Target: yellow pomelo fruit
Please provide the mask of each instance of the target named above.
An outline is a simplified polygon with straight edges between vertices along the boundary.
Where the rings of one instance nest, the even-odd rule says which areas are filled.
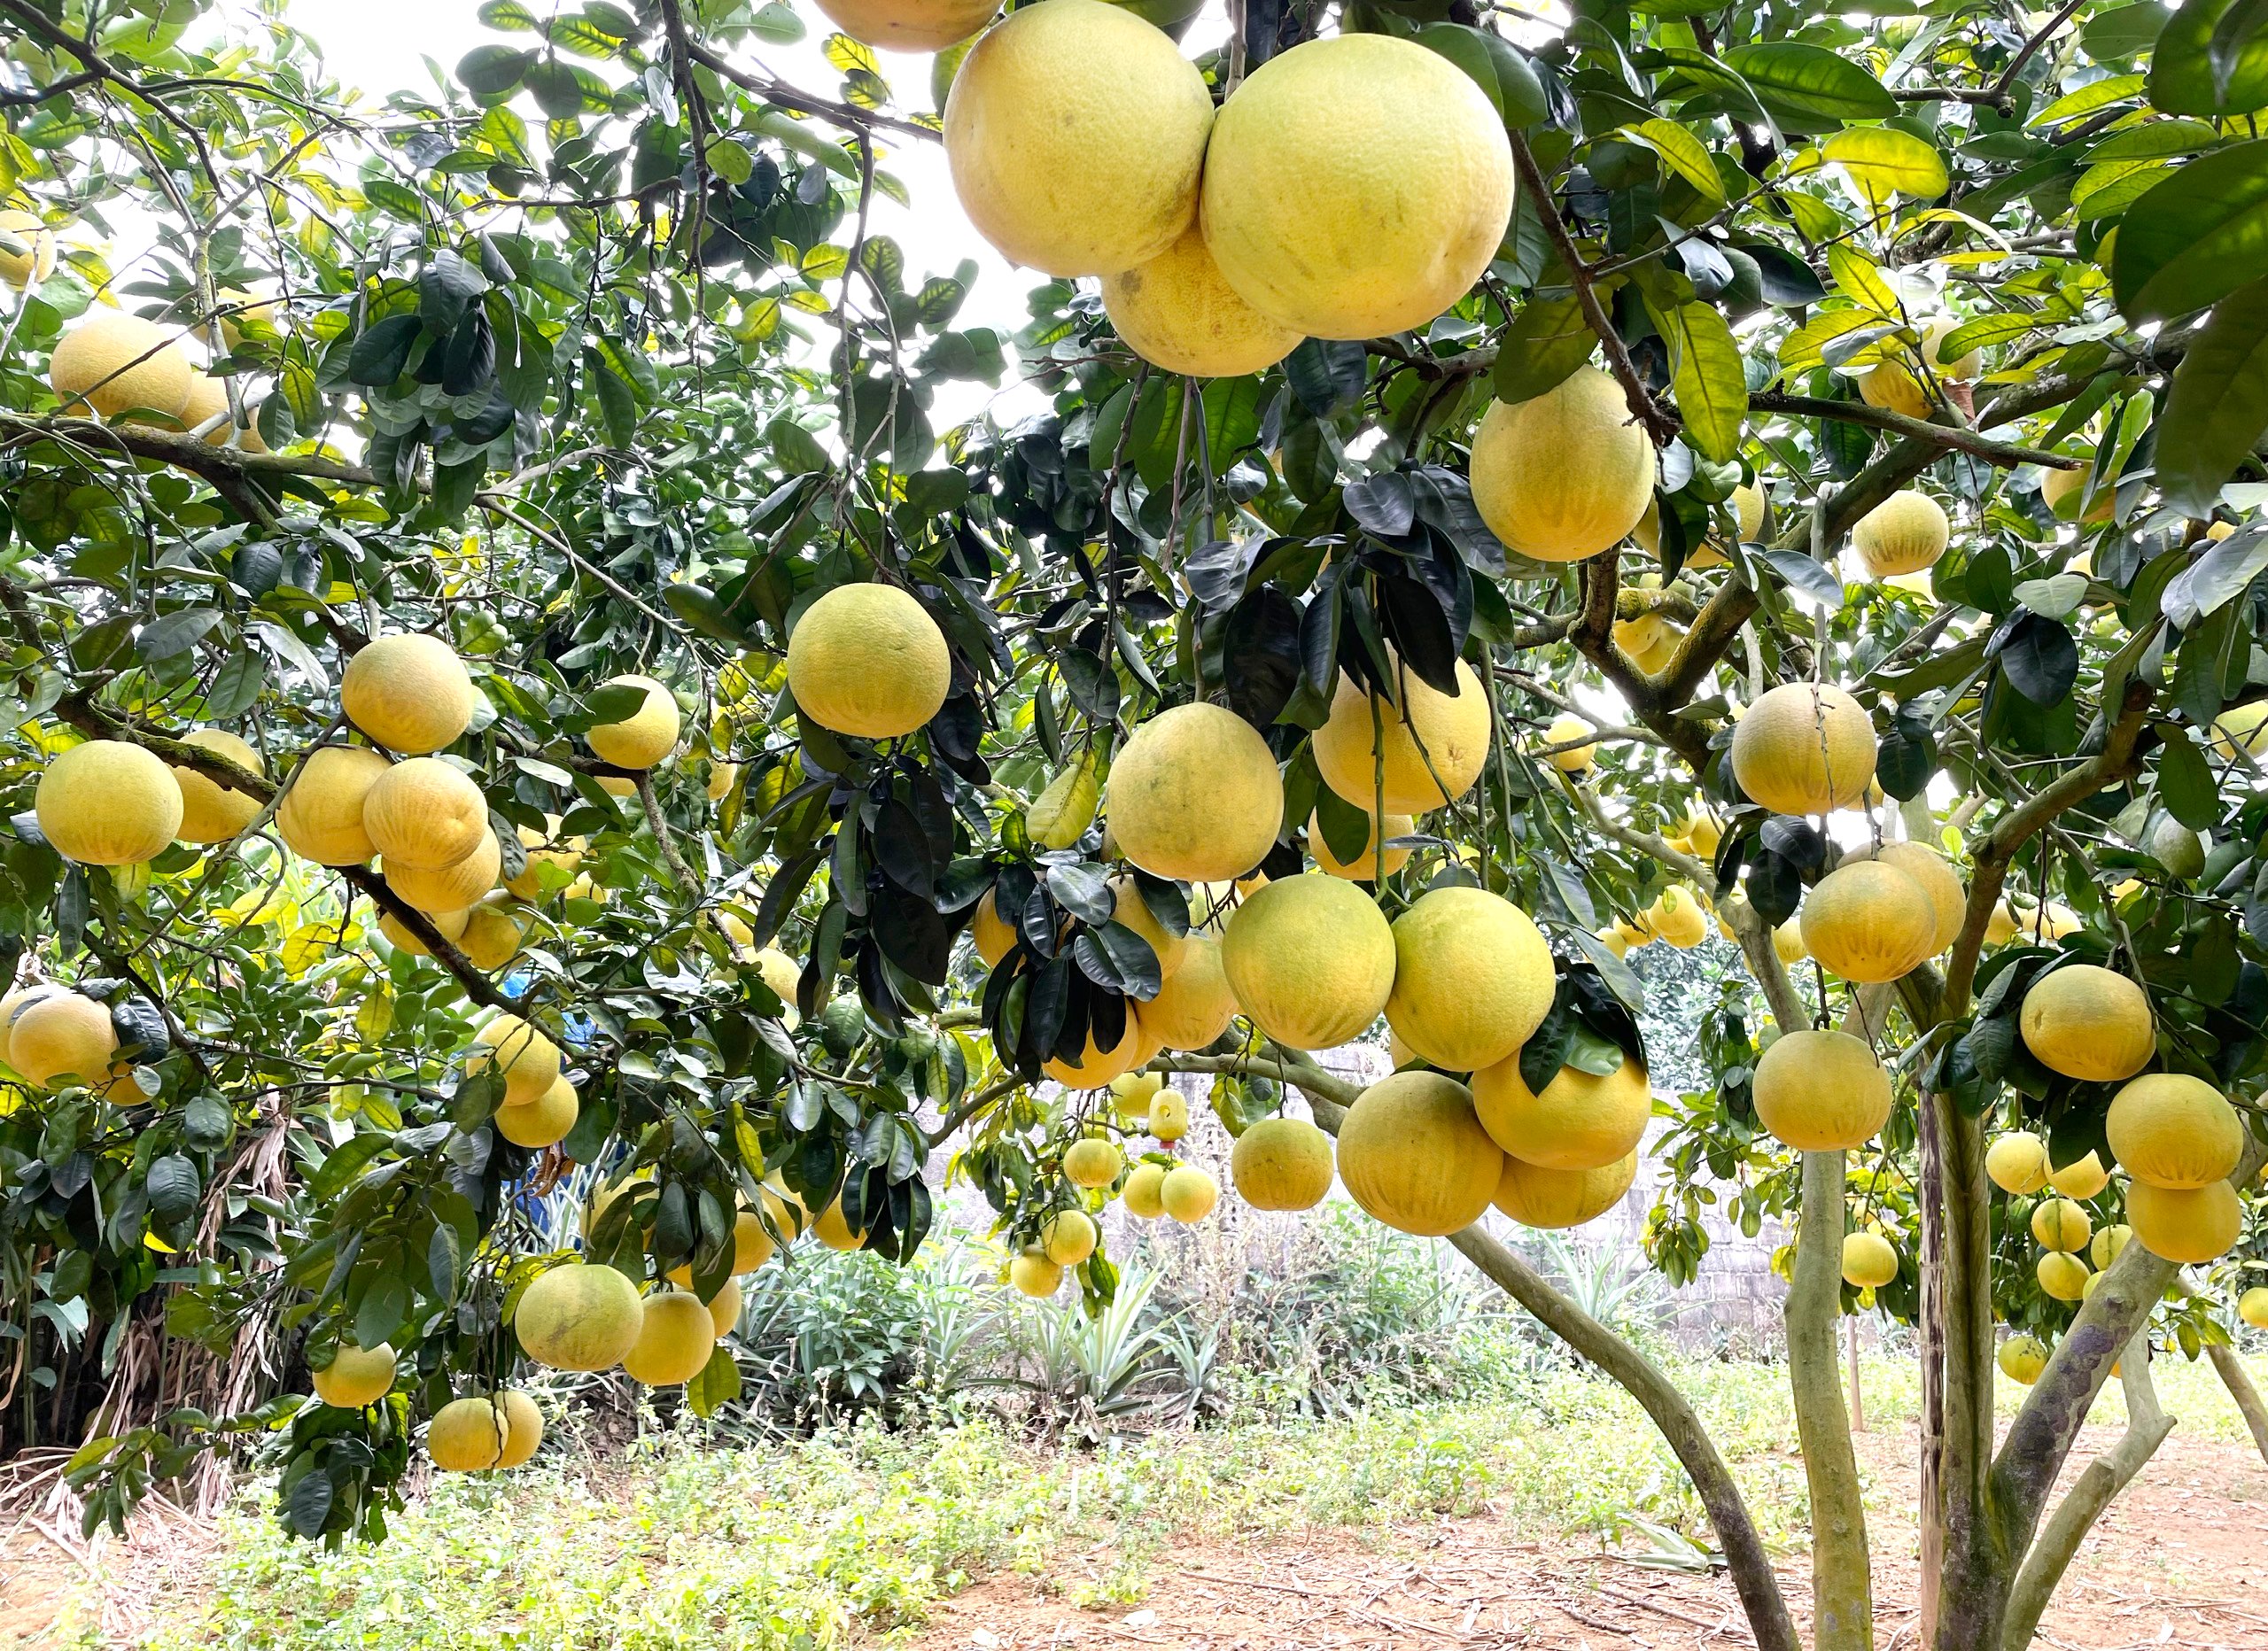
[[[2132,1229],[2122,1223],[2107,1226],[2098,1229],[2090,1241],[2089,1254],[2094,1267],[2099,1270],[2109,1267],[2132,1236]]]
[[[571,1081],[563,1074],[533,1102],[501,1106],[492,1120],[497,1132],[512,1143],[530,1151],[548,1148],[564,1139],[577,1122],[579,1111],[579,1098]]]
[[[1076,1142],[1066,1151],[1062,1161],[1065,1176],[1075,1186],[1090,1190],[1107,1187],[1116,1181],[1124,1161],[1119,1148],[1109,1141],[1091,1137]]]
[[[1845,855],[1845,864],[1873,860],[1892,867],[1913,878],[1927,896],[1934,919],[1930,956],[1947,950],[1958,938],[1966,919],[1967,891],[1958,873],[1943,856],[1928,845],[1911,841],[1899,841],[1855,849]]]
[[[1587,740],[1584,743],[1550,752],[1546,760],[1563,772],[1573,775],[1586,772],[1595,764],[1596,741]],[[1552,720],[1544,732],[1542,743],[1545,748],[1564,745],[1568,741],[1584,738],[1592,732],[1592,725],[1572,714],[1565,714]]]
[[[776,1248],[773,1236],[754,1210],[742,1209],[736,1213],[734,1235],[734,1252],[731,1271],[734,1276],[755,1272],[770,1260]],[[798,1229],[795,1224],[781,1222],[782,1230],[791,1236]]]
[[[1511,549],[1533,560],[1557,563],[1577,562],[1611,547],[1633,532],[1652,500],[1658,466],[1652,445],[1643,427],[1633,421],[1622,385],[1604,370],[1583,366],[1548,393],[1519,403],[1491,402],[1473,437],[1470,472],[1474,502],[1485,522]]]
[[[1113,275],[1146,262],[1169,249],[1193,221],[1214,109],[1204,77],[1166,35],[1128,11],[1097,0],[1052,0],[1021,9],[979,39],[959,66],[944,113],[944,148],[956,193],[973,224],[1008,260],[1060,276]]]
[[[1165,1085],[1164,1074],[1154,1072],[1140,1072],[1126,1074],[1111,1081],[1107,1088],[1119,1113],[1137,1121],[1146,1120],[1150,1101]]]
[[[1798,1151],[1838,1151],[1859,1147],[1872,1138],[1888,1119],[1893,1100],[1891,1079],[1864,1041],[1841,1031],[1803,1029],[1783,1034],[1767,1049],[1754,1067],[1751,1097],[1759,1120],[1773,1136]]]
[[[392,912],[381,912],[377,924],[379,932],[394,947],[415,957],[431,957],[430,948]],[[470,911],[423,912],[427,923],[444,940],[454,944],[462,940],[470,920]]]
[[[1595,931],[1596,935],[1617,959],[1626,957],[1632,943],[1628,935],[1619,926],[1609,926]]]
[[[1646,615],[1632,620],[1616,622],[1612,629],[1614,640],[1641,672],[1651,677],[1664,674],[1675,660],[1685,632],[1673,622],[1661,615]]]
[[[2053,1166],[2045,1143],[2038,1135],[2025,1131],[2012,1131],[1997,1137],[1987,1149],[1984,1164],[1987,1177],[2004,1191],[2023,1196],[2038,1192],[2047,1186]]]
[[[1437,1067],[1472,1072],[1515,1054],[1550,1011],[1557,981],[1549,946],[1529,916],[1498,895],[1476,888],[1446,887],[1425,893],[1391,925],[1394,965],[1385,1010],[1389,1024],[1408,1046]]]
[[[8,1050],[10,1064],[32,1085],[47,1089],[61,1087],[66,1080],[93,1086],[109,1076],[118,1040],[109,1007],[74,992],[58,991],[31,1001],[19,1010],[9,1028]]]
[[[1186,1133],[1190,1120],[1187,1100],[1178,1090],[1162,1088],[1150,1097],[1146,1113],[1146,1128],[1154,1138],[1169,1143],[1178,1140]]]
[[[1328,1193],[1334,1178],[1334,1152],[1329,1136],[1310,1121],[1274,1116],[1251,1124],[1233,1144],[1231,1161],[1231,1179],[1239,1196],[1253,1208],[1273,1211],[1300,1211],[1315,1207]]]
[[[2243,1205],[2236,1191],[2224,1180],[2192,1189],[2164,1189],[2137,1180],[2127,1189],[2127,1213],[2134,1238],[2160,1259],[2183,1265],[2202,1264],[2218,1259],[2235,1244],[2243,1226]]]
[[[221,286],[215,290],[216,308],[223,312],[218,317],[223,337],[230,351],[237,348],[247,335],[269,337],[289,325],[288,306],[281,298],[261,298],[249,291],[233,286]]]
[[[2247,1290],[2240,1296],[2237,1305],[2238,1315],[2244,1323],[2255,1329],[2268,1329],[2268,1287],[2255,1286]]]
[[[392,766],[372,786],[364,801],[363,825],[373,845],[392,871],[439,871],[456,864],[470,856],[489,833],[487,802],[476,781],[443,759],[421,756]]]
[[[1094,1251],[1099,1235],[1095,1223],[1084,1212],[1074,1209],[1059,1211],[1046,1219],[1040,1229],[1040,1247],[1049,1260],[1062,1267],[1075,1267],[1084,1261]]]
[[[575,877],[589,844],[581,836],[558,842],[559,816],[547,816],[547,830],[540,833],[524,826],[516,828],[526,857],[523,872],[506,882],[508,891],[524,900],[537,901],[563,887]]]
[[[2212,748],[2221,756],[2233,759],[2240,750],[2256,761],[2268,755],[2268,699],[2229,708],[2214,720]]]
[[[451,744],[465,732],[474,713],[477,697],[470,676],[456,652],[440,638],[420,633],[400,633],[378,638],[357,652],[349,662],[341,679],[341,706],[355,726],[379,745],[405,756],[423,756]]]
[[[1193,223],[1169,248],[1150,260],[1102,279],[1104,309],[1123,341],[1143,359],[1168,373],[1201,376],[1235,376],[1259,372],[1284,359],[1301,341],[1301,333],[1270,320],[1246,302],[1228,283],[1212,258],[1199,227]]]
[[[2040,494],[2053,516],[2068,523],[2080,516],[2081,502],[2092,474],[2092,455],[2079,455],[2090,461],[2080,469],[2041,469]],[[2097,526],[2113,521],[2116,512],[2116,478],[2106,477],[2098,484],[2094,500],[2085,507],[2082,525]]]
[[[733,793],[739,784],[742,768],[741,763],[715,760],[711,763],[703,792],[711,802],[721,802]]]
[[[1930,495],[1910,488],[1898,492],[1859,520],[1852,531],[1852,543],[1870,575],[1878,579],[1916,573],[1934,566],[1946,551],[1951,526],[1944,508]]]
[[[1983,367],[1983,347],[1975,345],[1961,356],[1948,361],[1940,354],[1943,343],[1962,324],[1959,316],[1942,313],[1930,319],[1922,328],[1922,357],[1932,372],[1941,377],[1961,381],[1976,379]]]
[[[467,923],[461,937],[461,949],[478,969],[492,972],[503,966],[517,956],[524,942],[527,926],[523,910],[493,895],[466,912]]]
[[[513,1417],[506,1403],[483,1395],[456,1399],[437,1410],[428,1428],[426,1449],[436,1467],[447,1472],[479,1471],[505,1466]]]
[[[1368,694],[1342,672],[1324,725],[1313,734],[1312,751],[1322,779],[1342,799],[1369,812],[1382,805],[1388,813],[1424,813],[1463,795],[1479,777],[1490,748],[1492,720],[1488,696],[1471,668],[1461,659],[1455,667],[1456,695],[1443,694],[1391,656],[1394,692],[1381,695]]]
[[[2027,1047],[2047,1068],[2065,1075],[2093,1081],[2112,1081],[2132,1077],[2148,1063],[2155,1050],[2154,1022],[2147,992],[2129,978],[2100,965],[2079,964],[2060,966],[2035,981],[2023,1000],[2021,1030]]]
[[[782,1004],[781,1020],[790,1030],[799,1025],[801,1017],[796,1000],[802,966],[792,957],[776,947],[765,947],[756,953],[753,961],[763,981]]]
[[[1641,1060],[1627,1056],[1614,1073],[1602,1076],[1564,1066],[1539,1094],[1530,1091],[1519,1071],[1518,1051],[1473,1074],[1472,1087],[1478,1116],[1492,1138],[1506,1153],[1542,1167],[1570,1171],[1604,1168],[1618,1162],[1637,1148],[1651,1115],[1652,1098],[1648,1072]]]
[[[61,992],[64,988],[51,983],[33,981],[13,988],[0,997],[0,1065],[12,1068],[14,1064],[9,1043],[13,1024],[21,1012],[33,1003]]]
[[[323,746],[311,753],[289,781],[276,811],[276,823],[285,843],[303,857],[330,867],[364,864],[377,852],[363,826],[363,806],[369,790],[391,766],[377,752],[361,747]]]
[[[2235,1110],[2219,1091],[2195,1077],[2178,1074],[2156,1074],[2133,1079],[2113,1098],[2106,1120],[2106,1136],[2112,1153],[2134,1181],[2170,1190],[2194,1189],[2222,1182],[2236,1169],[2244,1148],[2244,1127]]]
[[[2017,1335],[2002,1343],[1995,1358],[2002,1373],[2023,1385],[2031,1386],[2044,1371],[2048,1359],[2047,1348],[2036,1338],[2028,1335]]]
[[[705,1304],[714,1337],[718,1339],[736,1329],[743,1305],[743,1292],[737,1278],[728,1277],[725,1283]]]
[[[1899,979],[1931,956],[1937,938],[1937,912],[1925,889],[1909,874],[1883,861],[1856,861],[1838,866],[1806,895],[1798,915],[1805,943],[1812,957],[1829,972],[1855,982],[1882,982]]]
[[[1752,542],[1759,539],[1767,520],[1768,500],[1761,488],[1755,484],[1744,482],[1736,486],[1732,498],[1739,536],[1743,542]]]
[[[529,1284],[519,1298],[512,1324],[522,1346],[532,1359],[552,1368],[591,1372],[606,1369],[619,1362],[640,1340],[644,1309],[635,1284],[612,1267],[574,1262],[551,1268]]]
[[[1316,872],[1272,881],[1239,905],[1221,942],[1222,964],[1229,984],[1243,1011],[1270,1037],[1301,1050],[1333,1048],[1370,1027],[1386,1006],[1395,982],[1397,945],[1394,932],[1369,895],[1348,882]]]
[[[1181,965],[1151,1000],[1132,1005],[1146,1035],[1159,1041],[1163,1048],[1186,1051],[1205,1049],[1228,1029],[1239,1007],[1223,967],[1220,942],[1209,936],[1194,934],[1187,937]]]
[[[2090,1299],[2102,1283],[2102,1275],[2098,1271],[2086,1273],[2081,1283],[2079,1299],[2083,1302]],[[2117,1376],[2117,1365],[2114,1361],[2113,1376]]]
[[[882,50],[907,52],[936,52],[961,42],[991,19],[998,8],[998,0],[818,0],[820,11],[846,35]]]
[[[1017,932],[1011,923],[1001,917],[997,903],[998,891],[996,888],[988,889],[979,901],[970,928],[971,939],[982,961],[989,967],[998,965],[1015,945]]]
[[[208,446],[235,446],[244,452],[257,453],[270,451],[254,427],[233,425],[225,416],[229,413],[228,380],[199,373],[193,375],[190,394],[178,420],[184,430],[194,433],[217,419],[222,421],[206,431],[202,438]],[[241,408],[248,419],[253,415],[253,406],[245,402]]]
[[[561,1052],[556,1043],[540,1028],[514,1013],[498,1013],[476,1031],[474,1047],[465,1054],[464,1067],[468,1075],[493,1067],[504,1076],[506,1105],[526,1105],[540,1099],[557,1080],[561,1066]]]
[[[498,887],[501,872],[501,846],[485,826],[472,850],[460,860],[436,870],[423,870],[381,861],[379,867],[390,889],[405,903],[424,912],[467,911]]]
[[[0,281],[19,289],[43,283],[53,271],[57,259],[57,240],[54,234],[37,215],[18,210],[0,211],[0,229],[24,244],[25,251],[13,252],[0,248]]]
[[[2048,1251],[2039,1257],[2035,1267],[2036,1280],[2044,1294],[2057,1301],[2074,1302],[2085,1299],[2091,1274],[2085,1264],[2074,1255],[2057,1251]]]
[[[1774,950],[1783,964],[1790,966],[1808,957],[1809,954],[1802,937],[1799,918],[1791,918],[1775,928],[1773,938]]]
[[[1075,1062],[1056,1055],[1042,1063],[1045,1074],[1070,1089],[1101,1089],[1112,1080],[1146,1063],[1155,1051],[1135,1012],[1136,1004],[1129,1001],[1122,1034],[1115,1044],[1107,1050],[1099,1047],[1091,1026],[1081,1055]]]
[[[1111,880],[1109,886],[1114,897],[1112,920],[1135,933],[1151,947],[1158,960],[1161,980],[1169,981],[1184,965],[1189,953],[1189,936],[1170,934],[1149,909],[1133,877],[1122,875]]]
[[[1162,1215],[1161,1189],[1166,1172],[1164,1167],[1153,1163],[1143,1163],[1136,1166],[1129,1174],[1121,1196],[1123,1205],[1129,1213],[1140,1219],[1153,1220]]]
[[[67,416],[86,416],[87,407],[106,418],[136,409],[146,409],[176,419],[189,401],[194,368],[175,341],[174,331],[136,316],[97,306],[68,330],[57,344],[50,357],[50,382]]]
[[[150,751],[123,741],[96,740],[75,746],[52,757],[42,773],[35,790],[35,811],[40,828],[58,853],[79,864],[110,866],[143,864],[160,854],[178,835],[183,815],[183,792],[170,768]]]
[[[675,1386],[689,1381],[707,1366],[717,1336],[706,1303],[688,1291],[664,1288],[643,1298],[635,1339],[620,1359],[625,1372],[644,1386]]]
[[[1345,1115],[1339,1136],[1338,1168],[1348,1193],[1365,1212],[1389,1227],[1422,1236],[1439,1236],[1457,1231],[1479,1219],[1495,1198],[1503,1174],[1504,1156],[1479,1120],[1471,1092],[1461,1083],[1437,1073],[1415,1070],[1397,1073],[1364,1089]]]
[[[1040,1253],[1025,1252],[1011,1260],[1008,1270],[1009,1284],[1025,1296],[1043,1299],[1054,1296],[1060,1283],[1064,1268]]]
[[[1120,851],[1131,864],[1157,875],[1182,880],[1210,881],[1240,877],[1260,864],[1273,845],[1283,825],[1284,791],[1274,756],[1259,732],[1230,709],[1200,701],[1167,709],[1138,726],[1111,767],[1107,793],[1109,826]]]
[[[330,1407],[350,1409],[364,1407],[384,1397],[393,1385],[397,1367],[397,1355],[390,1344],[381,1342],[377,1347],[366,1350],[348,1343],[340,1343],[329,1367],[310,1373],[315,1395]]]
[[[533,1399],[523,1391],[508,1390],[495,1401],[505,1420],[505,1437],[502,1450],[493,1466],[499,1469],[515,1469],[532,1459],[541,1443],[544,1432],[543,1415]]]
[[[1729,753],[1736,779],[1749,797],[1775,812],[1793,815],[1822,813],[1861,801],[1874,778],[1877,747],[1871,720],[1856,700],[1837,686],[1790,682],[1767,690],[1739,721]]]
[[[1635,1182],[1639,1156],[1635,1150],[1616,1163],[1594,1170],[1567,1171],[1547,1168],[1506,1155],[1493,1202],[1499,1210],[1518,1222],[1534,1229],[1564,1229],[1583,1224],[1605,1213],[1622,1199]]]
[[[2050,1174],[2049,1185],[2059,1193],[2070,1198],[2084,1200],[2096,1196],[2109,1184],[2109,1174],[2095,1152],[2090,1151],[2084,1157]]]
[[[626,770],[643,770],[654,766],[676,748],[682,725],[679,707],[667,687],[649,676],[627,674],[609,678],[602,687],[630,686],[643,690],[643,702],[628,717],[593,726],[585,736],[593,752],[603,761]]]
[[[176,834],[183,841],[208,844],[229,841],[260,815],[262,804],[249,795],[225,787],[195,770],[175,765],[171,771],[182,797],[182,819]],[[258,752],[238,736],[217,728],[203,728],[183,735],[183,742],[216,754],[264,777],[266,768]]]
[[[2081,1250],[2087,1244],[2092,1230],[2092,1220],[2081,1205],[2067,1198],[2054,1198],[2042,1200],[2033,1210],[2029,1225],[2035,1241],[2047,1250],[2066,1252]]]
[[[1862,399],[1867,405],[1919,419],[1928,419],[1932,407],[1929,393],[1910,366],[1903,360],[1891,356],[1859,376],[1856,384]]]
[[[1894,1247],[1880,1234],[1870,1232],[1852,1232],[1844,1236],[1841,1255],[1841,1273],[1845,1283],[1862,1289],[1879,1288],[1894,1281],[1899,1270],[1899,1259]]]
[[[1363,846],[1351,861],[1340,862],[1332,851],[1318,815],[1311,815],[1307,830],[1308,849],[1318,869],[1328,874],[1362,882],[1375,881],[1382,862],[1386,876],[1399,871],[1408,862],[1413,850],[1408,848],[1378,849],[1377,818],[1368,809],[1362,809],[1367,825]],[[1412,832],[1414,821],[1408,814],[1390,814],[1386,818],[1384,837],[1387,841]]]
[[[795,624],[787,657],[788,681],[797,709],[819,725],[837,733],[879,740],[908,735],[928,724],[942,706],[950,689],[952,661],[942,631],[916,599],[902,589],[877,583],[837,585],[812,601]]]
[[[1474,81],[1446,58],[1409,40],[1363,32],[1310,40],[1270,59],[1240,84],[1221,109],[1207,153],[1200,213],[1205,240],[1228,282],[1247,302],[1284,327],[1317,337],[1360,340],[1425,326],[1463,297],[1495,256],[1508,225],[1514,198],[1512,159],[1502,120]]]
[[[1193,1166],[1183,1165],[1168,1172],[1160,1185],[1159,1199],[1164,1214],[1181,1224],[1192,1225],[1205,1219],[1215,1209],[1218,1198],[1218,1186],[1211,1175]]]
[[[819,1213],[812,1224],[812,1231],[826,1247],[839,1252],[853,1252],[864,1247],[865,1231],[850,1229],[839,1197]]]
[[[1689,889],[1674,886],[1665,889],[1643,915],[1643,925],[1651,935],[1680,950],[1691,949],[1706,938],[1709,919],[1697,896]]]

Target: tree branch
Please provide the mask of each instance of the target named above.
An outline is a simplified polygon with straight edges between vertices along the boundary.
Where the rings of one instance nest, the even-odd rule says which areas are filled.
[[[1752,393],[1750,399],[1751,412],[1832,420],[1884,430],[1907,438],[1934,443],[1942,449],[1967,453],[2007,469],[2027,464],[2062,469],[2080,469],[2090,461],[2037,448],[1993,440],[1972,430],[1937,423],[1861,402],[1846,402],[1814,397],[1765,391]]]
[[[1840,1383],[1836,1334],[1840,1308],[1845,1178],[1845,1153],[1839,1151],[1803,1153],[1801,1214],[1793,1276],[1784,1309],[1791,1386],[1811,1508],[1815,1651],[1862,1651],[1872,1644],[1870,1556],[1850,1423]]]
[[[1558,212],[1557,201],[1523,135],[1516,130],[1511,136],[1514,162],[1521,187],[1531,194],[1547,235],[1569,274],[1580,308],[1604,348],[1610,368],[1622,387],[1632,415],[1657,447],[1666,444],[1681,428],[1678,419],[1656,402],[1594,289],[1590,267],[1582,258]]]
[[[695,40],[688,43],[691,59],[742,89],[780,107],[824,118],[847,127],[885,129],[931,142],[943,142],[940,130],[920,123],[812,97],[778,81],[742,70]]]

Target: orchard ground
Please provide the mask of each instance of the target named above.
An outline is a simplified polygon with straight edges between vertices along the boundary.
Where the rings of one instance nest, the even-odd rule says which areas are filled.
[[[1118,1435],[1091,1449],[1037,1442],[990,1416],[954,1425],[827,1430],[805,1439],[724,1450],[663,1426],[625,1448],[578,1440],[513,1479],[439,1478],[424,1484],[386,1544],[327,1554],[280,1534],[259,1485],[216,1522],[195,1523],[154,1503],[128,1540],[84,1547],[27,1500],[0,1530],[0,1633],[26,1647],[765,1647],[903,1644],[931,1651],[994,1651],[1068,1645],[1219,1647],[1742,1645],[1748,1638],[1729,1587],[1689,1544],[1707,1533],[1689,1490],[1633,1402],[1610,1384],[1564,1365],[1509,1385],[1485,1402],[1378,1407],[1332,1422],[1247,1422]],[[2268,1647],[2261,1582],[2268,1540],[2268,1473],[2210,1364],[2159,1360],[2159,1390],[2179,1427],[2091,1536],[2042,1627],[2049,1647]],[[1680,1360],[1676,1375],[1727,1446],[1795,1600],[1801,1600],[1806,1510],[1784,1369],[1763,1361]],[[1886,1351],[1861,1361],[1869,1430],[1857,1440],[1879,1571],[1877,1643],[1909,1640],[1914,1613],[1916,1378],[1911,1359]],[[2098,1403],[2066,1482],[2124,1426],[2116,1385]],[[2002,1384],[2000,1415],[2013,1415],[2018,1390]]]

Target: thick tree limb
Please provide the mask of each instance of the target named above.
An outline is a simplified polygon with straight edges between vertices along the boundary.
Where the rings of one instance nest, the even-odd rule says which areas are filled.
[[[2264,1461],[2268,1461],[2268,1407],[2234,1348],[2225,1344],[2210,1344],[2206,1352],[2240,1412]]]
[[[1843,1151],[1814,1151],[1803,1154],[1802,1208],[1792,1283],[1785,1305],[1790,1383],[1811,1506],[1814,1651],[1863,1651],[1872,1644],[1871,1567],[1857,1467],[1837,1355],[1837,1327],[1840,1314],[1841,1251],[1845,1223],[1845,1164]]]
[[[1706,1508],[1759,1651],[1802,1651],[1765,1546],[1733,1477],[1690,1405],[1672,1381],[1627,1342],[1582,1311],[1511,1250],[1477,1224],[1451,1236],[1449,1242],[1568,1346],[1638,1400],[1674,1453]],[[1184,1072],[1250,1072],[1297,1086],[1307,1095],[1318,1125],[1335,1136],[1359,1089],[1311,1062],[1272,1049],[1262,1056],[1211,1056],[1168,1053],[1152,1064],[1161,1070]]]
[[[2000,1651],[2023,1651],[2032,1642],[2042,1613],[2086,1535],[2117,1493],[2130,1483],[2173,1430],[2177,1420],[2162,1411],[2150,1374],[2148,1327],[2133,1336],[2121,1357],[2121,1375],[2128,1415],[2127,1429],[2117,1443],[2093,1461],[2060,1501],[2023,1561],[2012,1585]]]

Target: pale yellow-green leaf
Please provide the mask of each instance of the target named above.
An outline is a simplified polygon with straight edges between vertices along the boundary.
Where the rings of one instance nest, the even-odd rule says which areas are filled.
[[[2141,94],[2148,82],[2148,76],[2140,73],[2096,81],[2055,100],[2031,118],[2029,126],[2037,128],[2057,125],[2086,115]]]
[[[1692,187],[1713,208],[1724,205],[1723,187],[1708,150],[1692,132],[1671,120],[1658,117],[1623,128],[1624,133],[1650,147],[1671,172]]]
[[[1876,261],[1849,245],[1839,243],[1829,248],[1829,271],[1834,285],[1857,304],[1883,318],[1902,321],[1905,312],[1893,285]]]
[[[1827,159],[1841,167],[1860,193],[1874,201],[1885,201],[1895,193],[1911,199],[1932,199],[1945,192],[1950,182],[1944,160],[1933,145],[1910,133],[1890,127],[1848,127],[1828,136],[1821,147]]]
[[[1780,350],[1780,361],[1785,370],[1798,371],[1824,365],[1823,346],[1841,336],[1879,322],[1880,319],[1859,309],[1837,309],[1818,312],[1784,338]]]

